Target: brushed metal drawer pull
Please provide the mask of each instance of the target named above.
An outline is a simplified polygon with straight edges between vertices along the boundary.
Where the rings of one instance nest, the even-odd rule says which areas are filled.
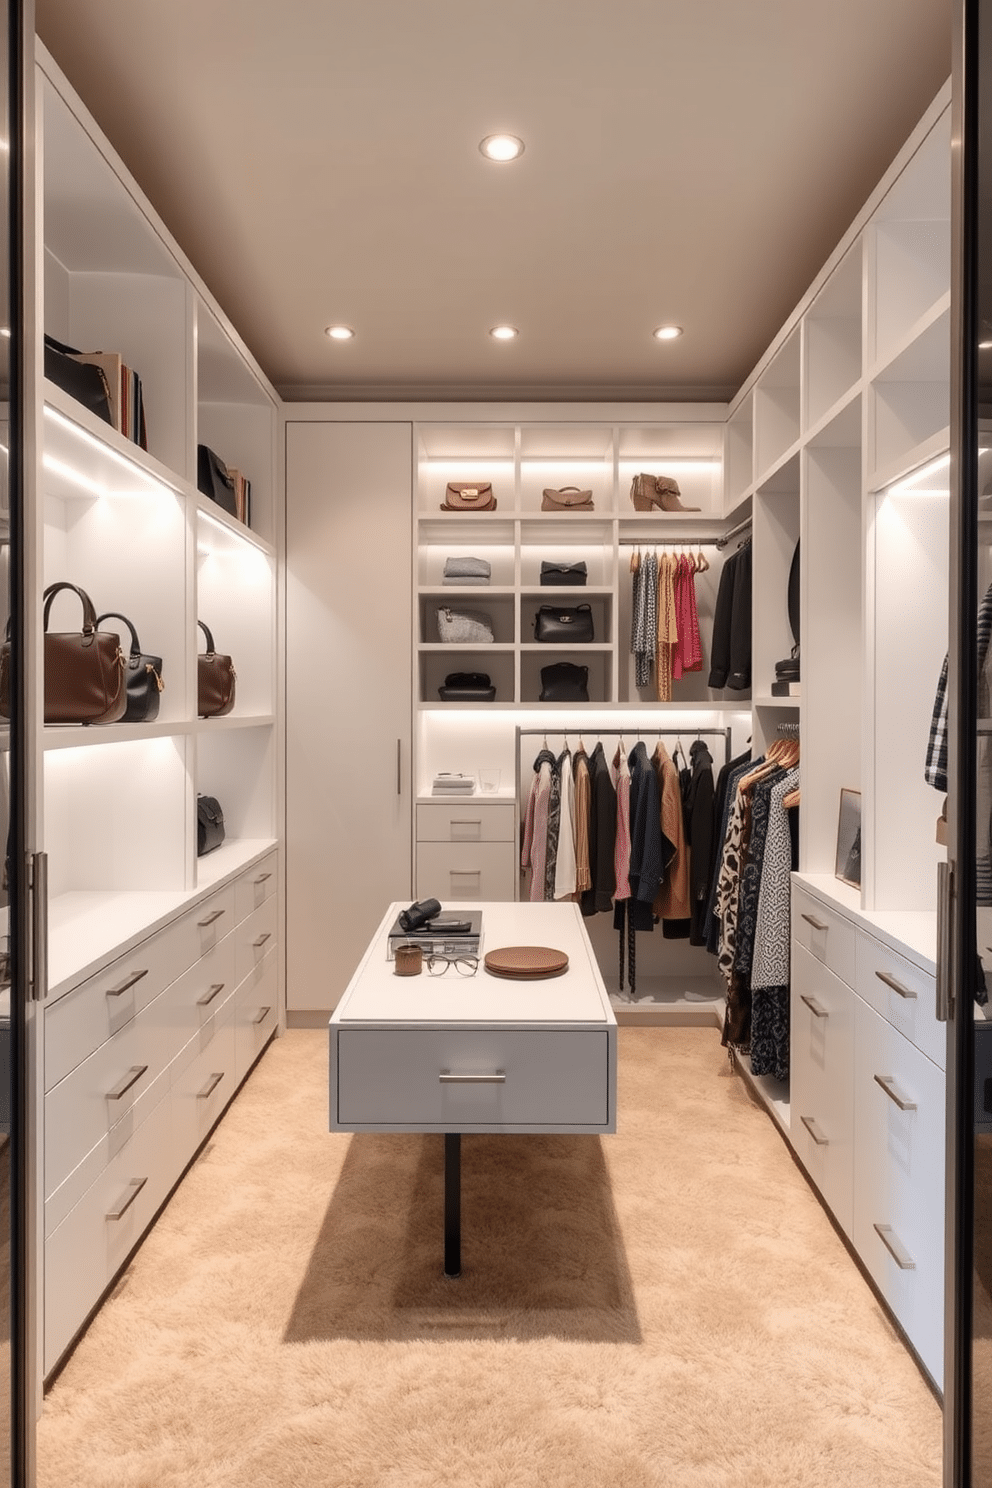
[[[129,1184],[125,1194],[114,1209],[107,1212],[106,1219],[110,1221],[120,1220],[134,1202],[147,1182],[147,1177],[140,1180],[132,1180]]]
[[[917,1103],[899,1094],[895,1088],[895,1076],[874,1074],[873,1078],[891,1100],[903,1111],[914,1110],[918,1109]]]
[[[224,915],[226,911],[223,909],[216,909],[204,919],[197,922],[199,928],[205,928],[211,925],[218,919]]]
[[[253,948],[259,948],[264,945],[267,940],[271,937],[271,932],[266,932],[252,943]]]
[[[262,884],[272,877],[271,872],[266,872],[254,879],[254,885],[257,886]]]
[[[482,823],[482,819],[451,819],[451,826],[474,826],[481,827]]]
[[[106,990],[105,996],[109,997],[119,997],[131,989],[134,985],[148,974],[147,968],[134,973],[117,986]]]
[[[800,917],[807,922],[818,931],[826,931],[830,928],[829,923],[818,920],[815,916],[802,912]]]
[[[473,1084],[480,1083],[505,1083],[507,1077],[505,1071],[499,1070],[492,1073],[482,1074],[458,1074],[444,1069],[439,1075],[439,1083]]]
[[[219,1072],[211,1074],[203,1088],[197,1094],[197,1099],[207,1099],[214,1091],[224,1077],[223,1072]]]
[[[119,1084],[106,1093],[106,1099],[116,1101],[122,1098],[148,1070],[148,1066],[132,1066]]]
[[[829,1012],[813,997],[804,994],[800,994],[801,1000],[818,1019],[825,1019],[829,1016]]]
[[[197,1006],[208,1006],[224,988],[225,983],[211,984],[206,993],[197,1000]]]
[[[829,1139],[824,1136],[816,1124],[815,1119],[807,1116],[801,1116],[801,1122],[807,1129],[814,1142],[819,1146],[824,1146],[829,1145]]]
[[[252,1020],[252,1024],[256,1026],[264,1022],[271,1011],[271,1006],[267,1006],[260,1009]]]
[[[873,1227],[887,1249],[901,1270],[916,1270],[915,1262],[901,1244],[889,1225],[874,1223]]]
[[[874,976],[906,1000],[916,1000],[917,994],[914,990],[899,982],[896,978],[885,972],[876,970]]]

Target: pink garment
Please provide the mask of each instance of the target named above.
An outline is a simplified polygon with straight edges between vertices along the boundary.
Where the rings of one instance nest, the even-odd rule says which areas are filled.
[[[617,822],[614,857],[616,888],[614,896],[615,901],[630,899],[629,873],[631,844],[630,837],[630,772],[627,757],[618,749],[613,761],[612,772],[617,798]]]
[[[689,558],[684,555],[680,558],[675,583],[675,598],[678,641],[673,653],[673,676],[680,679],[685,673],[702,670],[702,651],[695,591],[695,567]]]
[[[543,901],[548,839],[548,819],[551,789],[551,763],[545,760],[536,774],[531,789],[526,812],[524,838],[521,857],[521,865],[525,870],[529,867],[532,873],[529,894],[530,901]]]

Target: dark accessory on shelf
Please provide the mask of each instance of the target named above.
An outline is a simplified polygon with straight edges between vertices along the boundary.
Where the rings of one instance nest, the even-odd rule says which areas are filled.
[[[539,700],[543,702],[588,702],[588,667],[562,662],[542,668],[540,673],[542,685]]]
[[[224,716],[234,709],[236,694],[236,673],[230,656],[217,653],[211,631],[202,621],[198,621],[199,628],[203,630],[207,643],[207,651],[197,655],[197,673],[198,693],[197,712],[200,717]]]
[[[445,500],[441,505],[442,510],[455,511],[496,510],[497,504],[490,482],[469,483],[465,482],[450,482],[446,484]]]
[[[44,340],[44,376],[107,423],[113,424],[110,386],[102,366],[76,361],[81,353],[45,334]]]
[[[441,913],[441,903],[435,898],[429,898],[422,901],[416,901],[398,915],[398,921],[402,930],[408,934],[420,929],[427,924],[437,915]]]
[[[442,643],[464,645],[491,644],[494,640],[494,633],[490,617],[483,612],[471,611],[456,611],[445,606],[437,610],[437,621],[439,637]]]
[[[97,631],[96,610],[86,592],[67,581],[48,586],[44,592],[44,723],[49,724],[85,724],[118,722],[124,715],[127,704],[124,657],[117,634]],[[83,611],[82,632],[49,633],[47,624],[56,593],[70,589],[80,598]],[[0,653],[0,714],[10,717],[10,645],[8,640]]]
[[[591,607],[588,603],[573,607],[542,605],[538,611],[535,620],[535,639],[539,642],[555,644],[581,644],[590,643],[595,639]]]
[[[680,488],[673,478],[642,473],[634,476],[630,493],[632,502],[636,510],[647,511],[655,507],[666,512],[698,511],[702,508],[685,506],[680,500]]]
[[[795,645],[790,656],[775,663],[776,680],[780,682],[800,681],[800,661],[799,646]]]
[[[557,563],[542,560],[540,570],[540,586],[585,586],[587,582],[587,566],[585,562],[567,563]]]
[[[394,974],[400,976],[407,976],[420,975],[422,971],[423,951],[420,945],[401,945],[396,946],[394,962]]]
[[[160,696],[164,686],[162,675],[163,664],[161,657],[142,653],[137,633],[131,621],[118,612],[107,612],[97,617],[96,623],[98,628],[107,620],[115,619],[123,622],[130,634],[131,645],[125,673],[127,700],[122,722],[152,722],[158,717],[160,703]]]
[[[439,697],[445,701],[484,702],[494,701],[496,697],[496,689],[487,673],[477,673],[457,672],[446,675],[443,685],[438,688]]]
[[[217,799],[211,796],[202,794],[197,796],[197,856],[201,857],[221,846],[225,838],[225,827],[223,811]]]
[[[512,946],[495,949],[485,954],[484,961],[485,970],[490,974],[520,980],[539,979],[562,975],[568,970],[568,957],[566,953],[555,948],[536,946]]]
[[[788,597],[787,601],[790,624],[797,651],[800,641],[800,544],[797,540],[790,568],[788,583]]]
[[[197,444],[197,485],[200,492],[212,500],[231,515],[237,517],[237,506],[236,485],[225,464],[215,452],[204,444]]]
[[[570,486],[559,489],[545,487],[542,494],[542,511],[590,511],[594,510],[593,494],[592,490],[581,490],[577,487]]]
[[[491,576],[491,566],[488,560],[474,556],[452,556],[445,560],[443,575],[443,583],[455,585],[464,584],[480,585],[489,583]]]

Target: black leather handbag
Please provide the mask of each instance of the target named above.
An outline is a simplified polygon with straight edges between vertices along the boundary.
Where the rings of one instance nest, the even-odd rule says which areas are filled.
[[[541,669],[542,690],[539,697],[541,702],[588,702],[588,667],[562,662],[545,667]]]
[[[484,673],[465,673],[459,672],[446,675],[444,684],[438,688],[439,697],[444,701],[487,702],[495,701],[496,696],[496,688],[491,682],[489,675]]]
[[[98,628],[107,620],[119,620],[127,627],[131,639],[130,650],[125,671],[126,695],[126,707],[121,722],[152,722],[158,717],[160,703],[160,696],[164,686],[162,675],[163,665],[161,657],[142,653],[136,629],[127,617],[117,612],[107,612],[97,617],[96,623]]]
[[[585,586],[587,582],[587,566],[585,562],[567,563],[556,563],[542,560],[540,570],[540,586]]]
[[[236,486],[224,463],[214,451],[204,444],[197,444],[197,483],[199,491],[231,515],[237,517]]]
[[[554,644],[580,644],[593,642],[594,636],[593,618],[590,605],[585,604],[573,607],[542,605],[537,613],[535,621],[535,639],[539,642]]]
[[[197,625],[205,634],[208,652],[197,654],[197,676],[198,692],[197,707],[198,715],[204,717],[225,716],[233,710],[236,696],[236,673],[230,656],[216,652],[211,630],[200,620]]]
[[[44,376],[108,424],[113,424],[110,387],[102,367],[76,360],[81,354],[76,349],[59,342],[46,334],[44,338]]]
[[[197,857],[203,856],[221,846],[225,838],[225,825],[223,811],[216,798],[208,795],[199,794],[197,798]]]

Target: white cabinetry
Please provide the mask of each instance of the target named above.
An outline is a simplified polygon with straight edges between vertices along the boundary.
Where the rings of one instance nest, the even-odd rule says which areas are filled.
[[[36,86],[39,218],[36,331],[85,350],[117,351],[141,379],[148,431],[148,451],[120,435],[54,384],[40,377],[37,462],[39,496],[29,548],[36,557],[30,619],[40,649],[42,588],[64,580],[86,590],[99,612],[120,611],[134,623],[143,650],[163,657],[161,709],[153,722],[85,727],[46,725],[37,717],[38,847],[48,856],[48,986],[36,1043],[40,1086],[44,1091],[39,1137],[45,1373],[50,1372],[181,1174],[281,1016],[281,896],[276,592],[282,504],[276,453],[279,399],[47,54],[39,47]],[[232,656],[238,675],[236,707],[224,718],[200,719],[197,705],[198,617],[209,624],[219,650]],[[202,441],[252,481],[250,525],[231,518],[196,490],[196,451]],[[226,816],[225,844],[207,857],[197,857],[196,795],[216,795]],[[210,1095],[195,1092],[195,1120],[181,1117],[181,1080],[199,1059],[209,1064]],[[79,629],[79,601],[68,590],[54,599],[52,628]],[[267,916],[262,946],[241,946],[258,912]],[[255,907],[256,879],[269,886]]]

